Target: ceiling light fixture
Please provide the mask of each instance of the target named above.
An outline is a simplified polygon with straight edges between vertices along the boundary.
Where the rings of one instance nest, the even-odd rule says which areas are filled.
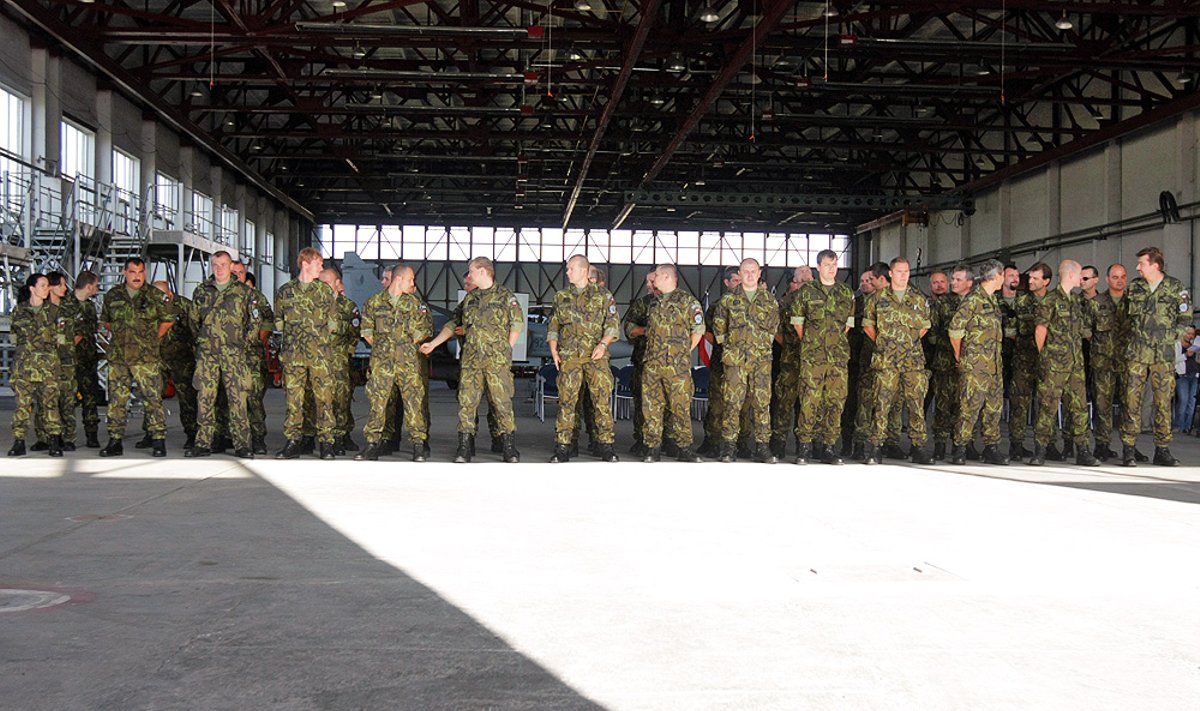
[[[1193,76],[1186,72],[1181,70],[1176,79],[1177,83],[1181,85],[1185,85],[1193,81]]]
[[[203,93],[198,89],[194,89],[190,91],[190,96],[195,97],[202,97]]]
[[[332,0],[331,5],[335,8],[341,8],[346,7],[347,4],[345,0]]]
[[[587,12],[593,9],[590,0],[575,0],[573,6],[577,11],[583,12]]]
[[[705,4],[701,9],[697,18],[702,22],[710,24],[719,21],[720,17],[713,5],[709,4]]]
[[[1066,31],[1073,28],[1073,24],[1067,17],[1066,9],[1064,9],[1060,19],[1056,21],[1055,26],[1058,30]]]
[[[687,64],[683,57],[682,53],[678,52],[674,52],[670,57],[665,67],[666,71],[677,74],[685,72],[687,69]]]

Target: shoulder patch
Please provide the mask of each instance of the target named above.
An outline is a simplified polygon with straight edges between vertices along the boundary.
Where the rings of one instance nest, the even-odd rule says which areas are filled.
[[[609,313],[615,315],[617,312],[617,308],[615,304],[616,303],[610,303],[609,308]]]

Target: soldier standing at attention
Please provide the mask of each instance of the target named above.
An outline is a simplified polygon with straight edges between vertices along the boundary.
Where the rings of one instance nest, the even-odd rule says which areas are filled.
[[[361,336],[372,347],[369,376],[365,388],[370,410],[363,430],[366,448],[353,458],[357,461],[376,461],[385,451],[386,421],[397,399],[403,402],[403,411],[413,447],[412,461],[423,462],[429,457],[427,408],[428,388],[428,362],[418,347],[432,336],[433,320],[429,306],[416,295],[415,274],[412,267],[398,265],[393,268],[385,290],[370,297],[364,305]]]
[[[928,380],[921,340],[930,326],[929,305],[926,297],[914,288],[909,288],[909,261],[903,257],[897,257],[890,262],[891,286],[880,291],[867,303],[863,321],[865,335],[873,341],[875,349],[871,362],[875,383],[875,409],[871,435],[868,440],[865,463],[874,464],[880,462],[878,450],[888,431],[888,416],[897,397],[907,405],[909,410],[909,433],[912,446],[911,458],[915,464],[932,464],[932,456],[923,449],[927,436],[923,413],[924,401]]]
[[[79,318],[80,304],[78,300],[68,297],[68,287],[65,273],[54,271],[47,275],[50,286],[49,302],[58,308],[58,318],[63,320],[68,336],[59,348],[59,371],[54,380],[59,390],[57,401],[61,428],[62,450],[75,451],[74,443],[76,426],[74,415],[74,408],[76,397],[76,373],[75,352],[76,344],[83,340]],[[49,436],[45,429],[45,411],[39,409],[35,422],[36,442],[30,447],[30,451],[44,451],[48,449]]]
[[[107,356],[109,367],[108,429],[109,441],[99,456],[108,457],[123,455],[123,439],[132,387],[136,382],[143,402],[148,432],[152,441],[152,456],[166,457],[165,437],[166,426],[163,402],[163,386],[160,365],[160,341],[174,324],[174,316],[158,290],[145,287],[146,268],[143,259],[134,257],[127,260],[124,267],[124,284],[109,290],[105,295],[100,320],[111,333]]]
[[[589,282],[590,263],[583,255],[574,255],[566,263],[566,274],[570,285],[555,294],[546,337],[552,358],[558,371],[559,408],[556,423],[555,449],[550,463],[567,462],[571,455],[571,441],[577,427],[576,411],[583,399],[582,394],[584,388],[593,395],[592,399],[598,454],[603,461],[614,462],[618,460],[613,450],[614,428],[610,404],[614,378],[609,367],[608,347],[619,338],[619,322],[615,300],[609,290]]]
[[[848,392],[849,330],[854,326],[854,295],[846,285],[837,282],[838,257],[834,251],[826,249],[817,254],[819,279],[803,285],[793,303],[789,317],[790,329],[795,333],[799,348],[797,358],[800,405],[796,428],[798,444],[796,464],[805,464],[813,455],[811,442],[817,439],[819,450],[814,455],[826,464],[841,464],[843,460],[834,448],[840,432],[841,416]]]
[[[512,350],[525,327],[522,311],[516,296],[506,286],[496,283],[493,261],[485,257],[476,257],[468,264],[469,273],[476,288],[468,293],[461,305],[461,315],[451,319],[434,339],[421,346],[421,352],[427,355],[454,335],[455,329],[460,326],[464,329],[464,343],[458,392],[459,408],[458,439],[455,462],[469,462],[473,453],[477,411],[480,400],[486,391],[490,406],[495,410],[498,431],[505,463],[519,463],[520,457],[514,443],[515,421],[512,404],[514,389],[511,366]]]
[[[793,432],[797,418],[796,408],[799,398],[799,360],[800,344],[798,336],[791,322],[792,307],[802,287],[808,280],[801,280],[801,266],[794,269],[785,294],[780,300],[780,329],[776,339],[780,346],[779,369],[774,378],[771,409],[772,428],[770,445],[773,455],[778,459],[785,456],[789,434]],[[809,267],[803,266],[804,270],[811,274]]]
[[[930,364],[934,405],[933,431],[935,460],[945,460],[947,441],[951,438],[957,419],[960,380],[953,349],[949,340],[948,329],[954,314],[963,299],[973,286],[972,271],[968,265],[960,264],[952,268],[948,288],[935,289],[931,277],[931,291],[935,292],[931,300],[931,328],[925,339],[929,346]]]
[[[283,335],[283,343],[280,355],[283,371],[286,406],[284,433],[287,443],[277,455],[276,459],[293,459],[300,456],[302,448],[305,391],[311,389],[315,403],[315,418],[320,446],[319,457],[325,460],[334,459],[334,421],[331,354],[335,353],[334,334],[338,327],[336,316],[336,293],[318,278],[323,268],[323,258],[314,248],[303,248],[298,257],[299,275],[279,289],[276,305],[276,325]]]
[[[601,449],[594,415],[595,408],[591,393],[585,383],[581,390],[579,404],[576,408],[576,420],[572,438],[570,456],[577,456],[579,448],[578,444],[582,431],[586,430],[588,438],[590,453],[599,457]],[[589,283],[604,289],[607,288],[605,273],[593,265],[589,267],[588,278]]]
[[[1124,353],[1119,341],[1118,310],[1123,298],[1127,284],[1127,272],[1124,266],[1113,263],[1106,272],[1107,291],[1095,293],[1092,299],[1092,338],[1090,344],[1090,364],[1093,387],[1095,456],[1102,461],[1119,456],[1110,447],[1113,429],[1113,408],[1121,393],[1121,384],[1124,371]]]
[[[1001,439],[1000,418],[1003,407],[1002,377],[1003,373],[1003,318],[996,294],[1005,281],[1005,269],[999,261],[992,259],[977,266],[978,285],[963,297],[949,324],[948,333],[960,379],[959,400],[951,457],[951,464],[963,465],[967,462],[966,443],[973,441],[973,434],[977,421],[982,432],[984,462],[995,465],[1007,465],[1009,460],[999,451],[998,445]],[[956,267],[951,278],[957,278],[960,269]]]
[[[865,445],[872,431],[875,406],[875,379],[871,364],[875,348],[874,341],[865,335],[864,322],[864,315],[871,300],[879,293],[890,285],[890,272],[887,262],[877,262],[870,267],[861,280],[861,294],[856,298],[855,309],[856,332],[860,343],[857,351],[858,371],[857,381],[854,385],[857,393],[857,411],[855,419],[854,444],[851,457],[862,462],[865,458]]]
[[[85,446],[89,448],[99,448],[98,429],[99,424],[98,401],[100,390],[98,380],[98,364],[99,356],[96,343],[96,334],[98,330],[98,313],[94,299],[98,291],[99,277],[91,270],[82,270],[75,280],[74,297],[79,303],[78,317],[80,321],[77,333],[83,337],[75,345],[76,381],[80,395],[82,410],[81,414],[85,435]]]
[[[254,301],[252,316],[258,320],[259,326],[257,337],[247,343],[247,361],[252,384],[252,389],[247,407],[252,439],[252,449],[256,455],[267,455],[265,439],[267,431],[264,402],[268,372],[268,340],[271,332],[275,330],[274,315],[270,302],[264,293],[256,287],[252,274],[248,274],[245,263],[236,260],[231,267],[234,277],[251,289]]]
[[[694,391],[691,373],[691,354],[705,333],[704,314],[699,302],[689,294],[678,288],[678,277],[675,265],[659,265],[655,271],[654,283],[659,295],[650,306],[645,334],[646,341],[643,365],[643,413],[645,448],[644,462],[660,461],[665,429],[669,429],[671,440],[679,447],[678,460],[692,462],[704,461],[690,449],[693,439],[690,421],[690,404]]]
[[[1090,337],[1088,306],[1081,295],[1072,294],[1072,290],[1080,286],[1082,266],[1074,260],[1063,260],[1059,266],[1059,285],[1042,299],[1036,313],[1035,339],[1039,351],[1038,404],[1035,426],[1035,450],[1028,463],[1034,466],[1044,465],[1048,446],[1053,438],[1060,401],[1064,404],[1064,429],[1068,429],[1076,450],[1076,465],[1095,466],[1099,463],[1092,455],[1088,446],[1086,385],[1083,359],[1084,339]]]
[[[739,268],[739,285],[723,296],[714,309],[712,324],[714,337],[722,349],[723,380],[722,385],[721,462],[735,462],[741,415],[744,405],[748,403],[755,458],[762,463],[775,463],[777,459],[770,449],[771,355],[772,345],[779,330],[780,315],[778,301],[760,283],[761,268],[755,259],[744,259]]]
[[[58,403],[59,351],[67,343],[70,330],[65,320],[60,318],[58,307],[50,302],[50,284],[45,274],[32,274],[18,291],[18,302],[12,313],[10,338],[15,350],[10,383],[15,395],[15,406],[11,424],[15,443],[7,453],[10,457],[26,455],[25,438],[29,425],[33,423],[35,406],[45,413],[44,425],[46,431],[48,456],[62,457],[61,424]]]
[[[196,369],[195,336],[192,329],[191,312],[192,302],[188,298],[174,294],[167,281],[154,281],[152,285],[161,292],[175,320],[174,325],[160,343],[160,358],[164,380],[169,377],[173,382],[179,407],[180,422],[186,436],[185,451],[194,448],[198,425],[198,404],[197,393],[193,383]],[[152,445],[148,431],[143,440],[135,444],[138,449]]]
[[[721,294],[711,301],[705,317],[706,331],[703,338],[711,344],[711,351],[708,367],[708,406],[703,420],[704,434],[698,453],[704,456],[716,456],[723,438],[723,422],[725,410],[722,387],[724,382],[723,345],[716,340],[713,331],[713,316],[721,298],[736,289],[741,283],[740,268],[731,266],[723,268]],[[673,448],[667,444],[668,456]]]
[[[632,407],[632,418],[634,441],[630,451],[639,456],[645,455],[643,407],[643,385],[644,357],[648,319],[650,307],[658,296],[655,284],[656,270],[652,270],[646,274],[645,286],[646,292],[632,301],[624,316],[623,329],[626,338],[634,346],[630,361],[634,368],[631,381]]]
[[[1177,466],[1180,462],[1171,453],[1169,447],[1172,440],[1171,417],[1171,401],[1174,390],[1174,350],[1192,321],[1192,305],[1185,299],[1183,284],[1177,279],[1165,274],[1165,260],[1159,247],[1147,247],[1137,253],[1137,270],[1140,276],[1130,283],[1120,304],[1118,317],[1125,362],[1122,403],[1123,411],[1121,431],[1123,466],[1136,466],[1135,445],[1141,429],[1141,407],[1143,393],[1148,383],[1153,397],[1153,429],[1155,449],[1153,463],[1162,466]]]
[[[195,446],[185,452],[185,457],[204,457],[212,455],[212,446],[217,434],[217,395],[219,387],[223,387],[226,395],[229,431],[237,458],[250,459],[254,457],[247,406],[253,387],[247,358],[248,344],[259,339],[260,318],[254,315],[258,307],[253,293],[250,288],[232,276],[232,257],[225,251],[217,251],[210,259],[212,277],[197,286],[193,293],[190,319],[197,346],[194,382],[197,390],[197,430]]]

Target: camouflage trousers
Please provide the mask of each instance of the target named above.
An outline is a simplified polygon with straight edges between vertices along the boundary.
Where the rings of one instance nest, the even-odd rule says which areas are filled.
[[[661,371],[644,373],[643,392],[644,443],[649,448],[661,447],[664,435],[681,447],[689,447],[693,441],[690,417],[690,404],[695,391],[690,371],[681,372]]]
[[[267,374],[265,361],[260,356],[257,362],[251,362],[248,368],[251,382],[251,389],[247,404],[247,411],[252,438],[264,438],[267,432],[264,402],[266,392]]]
[[[897,402],[907,405],[909,412],[909,439],[914,446],[922,446],[927,439],[927,435],[924,416],[924,401],[928,384],[928,371],[922,370],[903,371],[874,369],[874,392],[876,405],[873,420],[873,424],[869,441],[876,445],[884,443],[889,431],[890,413]]]
[[[591,393],[591,414],[597,424],[594,442],[611,445],[614,441],[614,426],[611,408],[611,398],[614,385],[608,358],[597,360],[587,359],[562,360],[557,378],[559,397],[559,406],[556,422],[555,442],[562,445],[569,444],[576,428],[583,392]]]
[[[189,359],[163,363],[163,375],[164,383],[169,376],[174,385],[180,420],[182,428],[187,435],[192,436],[197,432],[198,424],[198,394],[194,384],[196,365],[194,360]],[[143,418],[143,431],[148,431],[148,423]],[[223,417],[225,408],[220,408]]]
[[[771,408],[771,442],[787,442],[789,434],[798,426],[797,405],[801,398],[800,381],[800,364],[793,360],[782,359],[780,365],[779,373],[774,380]]]
[[[849,386],[846,366],[837,362],[802,365],[799,371],[800,408],[795,430],[797,439],[803,444],[816,440],[823,444],[832,445],[837,442],[840,432],[841,416]]]
[[[402,403],[404,423],[413,441],[427,441],[429,428],[428,415],[428,372],[423,362],[418,365],[376,361],[372,361],[365,390],[369,406],[369,414],[363,429],[363,436],[369,442],[382,442],[387,440],[387,421],[390,415],[394,416],[394,408],[397,401]]]
[[[934,440],[944,441],[951,437],[958,419],[960,384],[959,371],[955,368],[942,371],[934,371],[932,375],[932,388],[934,404],[933,431]]]
[[[857,404],[853,437],[855,442],[864,442],[870,439],[873,430],[877,402],[876,387],[876,371],[870,368],[861,370],[856,384]],[[886,440],[886,444],[899,444],[902,427],[903,399],[898,399],[888,414]]]
[[[1120,392],[1120,383],[1121,375],[1116,369],[1114,365],[1105,363],[1100,368],[1094,358],[1092,371],[1093,389],[1093,401],[1094,411],[1093,416],[1094,436],[1096,445],[1107,447],[1111,441],[1114,423],[1113,418],[1113,410],[1114,404]]]
[[[982,434],[982,442],[984,446],[996,445],[1001,440],[1000,423],[1003,406],[1002,380],[997,374],[980,376],[974,372],[958,378],[958,405],[956,409],[957,418],[952,440],[954,444],[964,446],[973,441],[975,425],[978,421]]]
[[[1027,432],[1031,408],[1036,403],[1038,370],[1036,360],[1017,355],[1013,357],[1012,376],[1009,391],[1010,403],[1009,436],[1011,442],[1023,442]]]
[[[76,383],[80,396],[81,416],[85,432],[90,433],[97,432],[100,420],[98,409],[100,394],[100,390],[98,374],[98,364],[96,360],[76,361]]]
[[[765,444],[769,442],[771,434],[770,405],[772,396],[770,362],[750,367],[725,365],[722,384],[722,403],[723,409],[721,435],[722,441],[733,442],[738,438],[742,412],[749,406],[750,431],[747,436],[757,443]]]
[[[57,395],[56,399],[60,424],[60,432],[65,442],[73,442],[76,435],[76,424],[74,412],[77,396],[75,373],[75,367],[73,362],[67,362],[61,367],[56,381]],[[46,442],[49,436],[46,425],[46,419],[49,409],[39,407],[34,421],[36,437],[39,442]]]
[[[726,409],[724,399],[723,387],[726,369],[724,365],[719,362],[720,351],[718,351],[708,367],[709,375],[707,393],[708,401],[702,422],[705,440],[711,443],[723,441],[723,428]]]
[[[60,409],[58,405],[59,389],[54,380],[31,381],[17,375],[11,379],[10,384],[14,392],[15,404],[11,423],[14,439],[26,439],[28,430],[31,424],[35,424],[35,419],[41,418],[46,438],[61,435]],[[37,418],[35,418],[35,405],[37,409]]]
[[[598,433],[594,411],[595,407],[594,400],[585,382],[580,390],[579,403],[575,410],[575,420],[572,441],[578,443],[581,431],[586,430],[589,442],[598,443]]]
[[[333,407],[333,379],[328,362],[321,362],[314,365],[303,363],[283,362],[283,381],[286,405],[284,436],[289,442],[298,441],[304,436],[305,422],[305,396],[310,390],[313,401],[310,417],[315,435],[321,443],[330,444],[334,442],[335,413]]]
[[[1034,440],[1036,445],[1046,446],[1052,441],[1056,429],[1060,400],[1064,406],[1063,435],[1065,442],[1069,434],[1074,444],[1086,446],[1088,435],[1087,397],[1085,376],[1082,366],[1072,370],[1050,370],[1043,368],[1037,384],[1038,404],[1035,425]]]
[[[166,433],[165,412],[163,402],[163,385],[160,364],[156,362],[130,365],[110,362],[108,373],[108,393],[107,426],[109,438],[113,440],[123,439],[127,421],[129,403],[132,396],[132,386],[137,383],[145,414],[147,432],[152,439],[165,439]]]
[[[1172,397],[1175,391],[1175,365],[1170,362],[1148,364],[1132,362],[1127,365],[1123,374],[1121,440],[1124,445],[1134,445],[1141,429],[1142,398],[1148,382],[1152,397],[1154,443],[1156,447],[1166,447],[1172,442]]]
[[[459,415],[458,432],[463,433],[475,434],[477,426],[477,413],[481,399],[486,395],[491,410],[495,413],[496,429],[492,431],[492,436],[500,436],[514,432],[516,428],[512,400],[514,393],[513,374],[507,361],[502,365],[479,362],[469,364],[464,362],[461,367],[458,391]]]
[[[354,428],[354,419],[352,411],[353,391],[349,360],[345,359],[334,375],[334,412],[335,422],[334,429],[335,437],[342,437],[350,433]]]
[[[247,404],[252,388],[249,370],[241,355],[232,358],[221,357],[216,354],[206,354],[197,359],[193,381],[197,401],[196,446],[201,447],[213,447],[218,429],[218,391],[224,389],[227,406],[228,432],[236,449],[248,449],[252,441],[248,417]]]
[[[630,382],[632,409],[631,417],[635,446],[644,443],[643,392],[643,366],[639,363],[635,363]]]

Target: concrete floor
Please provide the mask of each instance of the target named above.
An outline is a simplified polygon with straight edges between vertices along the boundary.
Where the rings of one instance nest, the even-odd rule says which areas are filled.
[[[599,463],[548,464],[551,431],[518,406],[523,465],[503,465],[487,452],[472,466],[449,464],[454,425],[450,392],[434,396],[435,462],[273,461],[154,459],[139,451],[111,461],[84,450],[56,461],[41,455],[0,461],[0,588],[50,592],[0,594],[0,708],[27,709],[1152,709],[1200,709],[1200,515],[1200,468],[843,466]],[[1186,436],[1174,448],[1186,463],[1200,463],[1200,441]],[[268,400],[277,448],[280,393]],[[7,450],[9,412],[0,419]]]

